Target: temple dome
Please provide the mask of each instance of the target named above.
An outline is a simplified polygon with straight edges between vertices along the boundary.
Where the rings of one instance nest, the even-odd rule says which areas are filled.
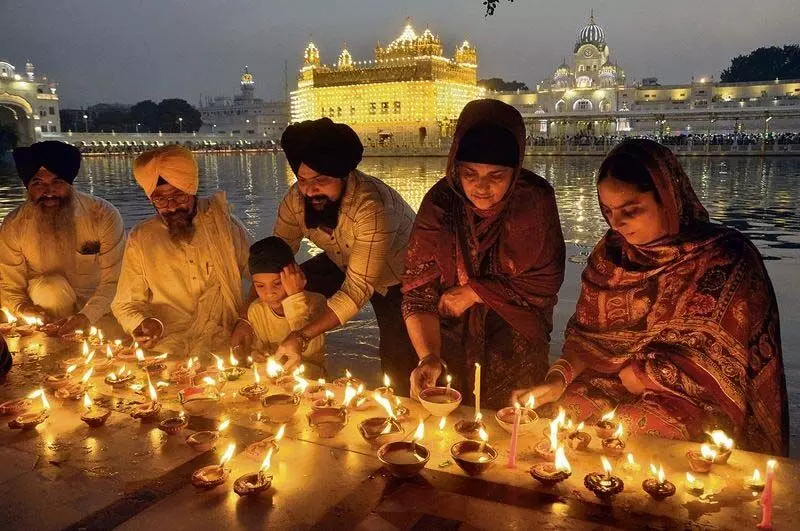
[[[605,44],[605,37],[603,29],[594,22],[593,11],[588,24],[580,31],[576,45],[576,51],[581,46],[587,44],[591,44],[601,49]]]

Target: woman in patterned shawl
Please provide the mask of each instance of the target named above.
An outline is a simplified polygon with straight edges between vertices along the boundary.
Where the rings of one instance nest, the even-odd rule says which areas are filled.
[[[481,363],[481,404],[496,408],[506,406],[513,389],[543,382],[548,368],[548,354],[553,310],[564,275],[565,249],[553,189],[545,180],[522,167],[525,143],[525,127],[519,111],[497,100],[480,100],[469,103],[460,115],[449,156],[446,176],[433,186],[423,200],[410,237],[403,281],[403,311],[409,334],[421,362],[411,375],[412,397],[442,376],[442,359],[449,365],[454,387],[461,389],[467,402],[471,402],[474,385],[474,363]]]
[[[723,428],[743,449],[779,455],[788,455],[788,410],[776,298],[760,253],[745,236],[733,229],[710,223],[707,212],[698,200],[685,173],[670,150],[651,140],[628,140],[616,147],[601,165],[598,177],[598,193],[601,210],[611,229],[592,252],[582,278],[582,287],[576,310],[567,327],[563,355],[550,369],[545,384],[531,390],[539,405],[559,399],[575,419],[592,421],[613,408],[630,432],[701,442],[709,430]]]

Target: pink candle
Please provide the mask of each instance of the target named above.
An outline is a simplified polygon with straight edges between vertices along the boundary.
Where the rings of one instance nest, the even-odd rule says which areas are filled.
[[[521,415],[521,410],[519,404],[515,404],[515,410],[513,427],[511,437],[511,443],[507,467],[510,468],[516,468],[517,443],[518,433]]]
[[[756,526],[760,529],[772,529],[773,488],[774,471],[776,464],[776,460],[769,460],[767,463],[767,469],[765,483],[765,487],[761,498],[762,512],[762,521]]]

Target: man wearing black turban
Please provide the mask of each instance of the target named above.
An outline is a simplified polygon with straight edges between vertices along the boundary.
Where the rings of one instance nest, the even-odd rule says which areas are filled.
[[[399,194],[380,180],[356,170],[364,150],[356,133],[348,126],[324,118],[290,125],[282,136],[281,145],[297,180],[285,196],[280,206],[274,234],[288,243],[296,254],[303,236],[325,251],[300,265],[307,278],[307,289],[328,296],[325,312],[282,342],[275,353],[280,357],[297,359],[311,340],[353,318],[369,300],[373,304],[380,333],[379,350],[383,371],[389,375],[396,390],[401,393],[407,389],[408,375],[416,360],[400,311],[401,295],[400,288],[404,257],[415,213]],[[246,343],[253,332],[241,323],[241,342]]]
[[[0,229],[0,303],[12,313],[37,318],[57,324],[59,333],[66,334],[78,329],[85,329],[108,313],[116,289],[125,241],[123,221],[117,209],[106,201],[74,190],[72,185],[80,169],[81,155],[75,147],[59,141],[45,141],[15,149],[13,154],[19,176],[26,188],[26,201],[5,218]]]

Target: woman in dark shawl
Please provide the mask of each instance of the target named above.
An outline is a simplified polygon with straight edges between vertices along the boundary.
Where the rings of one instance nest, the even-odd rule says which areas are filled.
[[[611,229],[592,252],[582,278],[582,288],[575,312],[568,325],[562,358],[555,363],[548,374],[547,383],[532,390],[539,404],[556,400],[564,394],[562,402],[574,418],[591,421],[613,408],[629,431],[691,441],[704,441],[705,433],[717,428],[725,430],[741,448],[778,455],[788,455],[788,410],[776,298],[760,253],[745,236],[733,229],[710,223],[707,211],[698,200],[685,173],[670,150],[650,140],[628,140],[616,147],[602,164],[598,176],[598,194],[603,214]]]
[[[548,367],[548,352],[553,310],[564,275],[565,249],[553,189],[545,180],[522,167],[525,143],[525,127],[519,111],[497,100],[480,100],[469,103],[460,115],[449,156],[446,175],[424,197],[409,242],[403,286],[403,311],[408,331],[421,362],[411,375],[412,395],[434,384],[442,373],[442,359],[448,364],[454,387],[462,389],[466,402],[471,400],[474,387],[474,363],[481,363],[481,404],[495,409],[506,405],[514,388],[542,382]]]

